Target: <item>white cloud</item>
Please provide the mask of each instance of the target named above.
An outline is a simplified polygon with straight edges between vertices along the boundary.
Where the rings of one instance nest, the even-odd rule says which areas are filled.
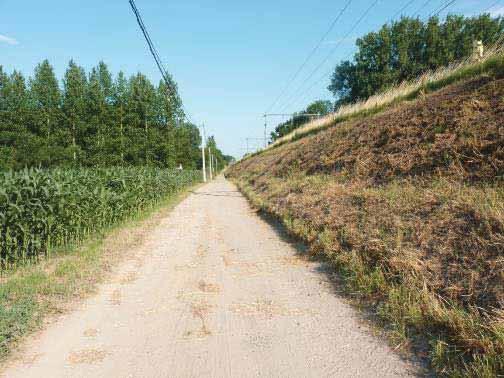
[[[5,36],[0,34],[0,43],[6,43],[10,45],[18,45],[19,43],[16,39]]]
[[[493,17],[504,16],[504,6],[500,6],[502,7],[494,8],[494,9],[490,11],[491,16]]]

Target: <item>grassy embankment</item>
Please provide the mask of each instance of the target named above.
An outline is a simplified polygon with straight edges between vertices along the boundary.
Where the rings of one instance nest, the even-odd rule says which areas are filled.
[[[390,107],[405,101],[410,101],[442,88],[450,84],[485,73],[498,68],[501,64],[504,53],[504,46],[501,41],[486,51],[485,56],[481,62],[475,62],[470,58],[447,67],[442,67],[434,71],[428,71],[415,80],[406,82],[370,97],[366,100],[342,106],[335,112],[316,120],[307,123],[288,134],[274,141],[268,148],[273,148],[278,146],[317,132],[340,123],[355,119],[367,117],[381,112]]]
[[[131,168],[126,169],[68,170],[43,171],[37,170],[5,173],[1,178],[2,186],[0,208],[2,215],[0,221],[2,261],[3,270],[0,280],[0,360],[4,359],[24,335],[40,327],[47,316],[65,311],[74,300],[92,293],[117,261],[132,253],[133,247],[141,242],[146,234],[185,194],[188,188],[200,181],[201,172],[186,172],[182,174],[173,171]]]
[[[477,65],[467,66],[423,88],[434,92],[427,95],[421,88],[406,97],[417,100],[390,103],[381,107],[365,109],[317,129],[306,130],[261,153],[238,162],[227,172],[257,207],[278,217],[292,233],[306,241],[314,254],[322,255],[332,262],[347,292],[372,309],[388,330],[395,343],[427,354],[434,370],[440,375],[490,377],[504,374],[504,56],[498,54]]]

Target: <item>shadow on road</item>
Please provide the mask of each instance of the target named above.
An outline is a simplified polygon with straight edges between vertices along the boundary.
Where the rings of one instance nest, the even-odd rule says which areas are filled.
[[[258,216],[270,226],[281,240],[291,245],[296,251],[296,255],[304,260],[316,263],[313,269],[322,276],[325,280],[331,284],[333,290],[333,294],[346,299],[352,307],[356,308],[355,315],[364,322],[367,323],[371,333],[376,337],[376,332],[371,331],[379,328],[386,327],[376,314],[376,304],[369,304],[358,299],[360,298],[359,293],[354,293],[346,289],[342,278],[338,273],[336,268],[331,263],[328,258],[321,254],[313,254],[309,252],[309,247],[297,237],[293,236],[281,222],[278,218],[263,211],[257,211]],[[421,356],[425,353],[426,345],[420,342],[419,345],[411,345],[413,355],[405,351],[398,354],[401,358],[416,367],[416,371],[410,373],[417,377],[436,377],[428,368],[428,362],[426,358]],[[385,331],[381,335],[386,343]]]

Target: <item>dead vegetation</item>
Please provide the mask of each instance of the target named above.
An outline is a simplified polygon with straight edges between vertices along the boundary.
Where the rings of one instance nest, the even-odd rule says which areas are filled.
[[[414,102],[398,105],[377,115],[342,123],[318,133],[272,149],[240,162],[230,169],[229,173],[256,206],[279,217],[291,232],[308,242],[313,253],[322,254],[332,261],[349,292],[359,293],[359,298],[372,306],[389,327],[399,345],[428,344],[429,359],[437,373],[453,376],[493,377],[504,373],[504,73],[501,68],[492,72],[443,89]]]
[[[361,118],[379,112],[396,103],[415,98],[422,98],[426,94],[449,84],[468,77],[473,77],[493,69],[501,64],[504,57],[504,40],[501,39],[493,46],[487,50],[481,61],[474,61],[471,57],[446,67],[441,67],[434,71],[428,71],[415,80],[404,82],[383,92],[370,97],[366,100],[342,106],[335,112],[316,120],[309,122],[272,143],[268,148],[274,147],[295,140],[299,138],[353,118]]]

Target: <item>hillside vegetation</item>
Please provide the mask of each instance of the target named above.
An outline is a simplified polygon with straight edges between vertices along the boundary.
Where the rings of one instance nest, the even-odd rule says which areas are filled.
[[[500,56],[483,73],[480,69],[458,77],[463,80],[409,102],[391,105],[380,113],[347,120],[296,140],[282,144],[239,162],[229,169],[228,174],[259,208],[280,218],[290,231],[307,242],[313,253],[322,255],[332,262],[347,291],[371,307],[387,326],[396,344],[427,353],[434,369],[440,374],[456,376],[475,376],[494,377],[504,372],[504,61]]]
[[[486,63],[490,63],[489,58],[502,50],[502,43],[504,36],[504,17],[493,17],[489,14],[482,14],[477,16],[467,17],[456,15],[448,15],[444,21],[435,16],[423,21],[418,18],[405,17],[384,25],[375,32],[371,32],[357,39],[356,44],[357,51],[351,61],[343,61],[335,67],[328,89],[333,93],[336,101],[334,105],[336,112],[328,115],[327,107],[334,107],[324,101],[317,101],[310,105],[305,110],[295,114],[293,118],[277,126],[271,136],[274,145],[304,134],[309,131],[355,115],[379,107],[415,94],[418,90],[429,90],[439,82],[447,80],[465,73],[469,69],[485,68],[475,60],[475,42],[481,40]],[[311,122],[308,114],[317,113],[323,117]]]

